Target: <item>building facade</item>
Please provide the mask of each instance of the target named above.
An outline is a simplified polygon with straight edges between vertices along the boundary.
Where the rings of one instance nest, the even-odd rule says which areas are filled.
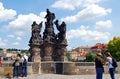
[[[81,46],[77,48],[71,50],[70,52],[71,60],[74,61],[83,61],[86,57],[86,55],[90,52],[97,53],[98,51],[105,52],[107,50],[106,46],[107,48],[107,44],[98,43],[93,46]]]
[[[86,57],[87,53],[91,51],[90,49],[92,48],[89,46],[82,46],[80,47],[79,47],[75,49],[74,49],[70,52],[71,56],[71,60],[78,61],[83,61]]]

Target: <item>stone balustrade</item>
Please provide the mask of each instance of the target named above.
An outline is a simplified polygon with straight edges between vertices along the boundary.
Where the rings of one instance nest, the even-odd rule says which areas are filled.
[[[48,61],[46,62],[39,62],[41,63],[37,62],[29,62],[28,65],[28,73],[29,75],[36,74],[59,74],[72,75],[76,75],[95,74],[95,66],[94,62],[51,62],[53,61],[49,62]],[[0,76],[11,75],[12,77],[13,71],[12,63],[2,63],[2,65],[0,67]],[[120,73],[120,62],[118,62],[118,66],[116,70],[116,73]],[[108,74],[108,69],[107,65],[104,66],[105,72],[103,73]]]

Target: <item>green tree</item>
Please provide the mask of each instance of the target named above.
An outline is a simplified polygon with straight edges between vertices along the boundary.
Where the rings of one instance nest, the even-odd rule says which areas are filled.
[[[29,54],[29,51],[27,50],[21,50],[21,54],[22,54],[24,53]]]
[[[96,54],[92,52],[89,52],[86,56],[86,57],[85,61],[88,62],[94,62],[96,57]]]
[[[66,55],[69,61],[71,59],[70,52],[67,52]]]
[[[109,42],[107,48],[110,53],[111,53],[114,58],[116,58],[117,61],[120,61],[120,36],[116,37],[116,36],[111,40]]]
[[[1,51],[4,49],[0,48],[0,52]]]

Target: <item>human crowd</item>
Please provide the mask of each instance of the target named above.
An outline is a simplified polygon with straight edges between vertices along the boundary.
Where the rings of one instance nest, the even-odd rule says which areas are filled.
[[[28,71],[27,72],[28,60],[28,56],[26,54],[22,55],[18,53],[17,56],[12,57],[13,61],[14,59],[13,66],[13,77],[18,77],[16,78],[21,77],[27,77]]]
[[[97,55],[95,61],[96,77],[96,79],[102,79],[104,71],[104,65],[108,65],[109,72],[111,79],[115,79],[115,70],[117,66],[117,63],[114,57],[113,58],[110,52],[106,52],[103,56],[103,54],[100,50],[96,55]]]

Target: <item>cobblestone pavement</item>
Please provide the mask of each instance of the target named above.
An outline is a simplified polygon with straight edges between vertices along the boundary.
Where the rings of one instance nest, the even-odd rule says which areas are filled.
[[[30,75],[26,77],[13,78],[9,77],[8,78],[6,77],[0,77],[0,79],[96,79],[95,76],[96,75],[63,75],[49,74],[45,74],[41,75]],[[104,74],[103,77],[103,79],[110,79],[110,78],[109,74]],[[115,77],[116,75],[116,79],[120,79],[120,74],[116,74]]]

